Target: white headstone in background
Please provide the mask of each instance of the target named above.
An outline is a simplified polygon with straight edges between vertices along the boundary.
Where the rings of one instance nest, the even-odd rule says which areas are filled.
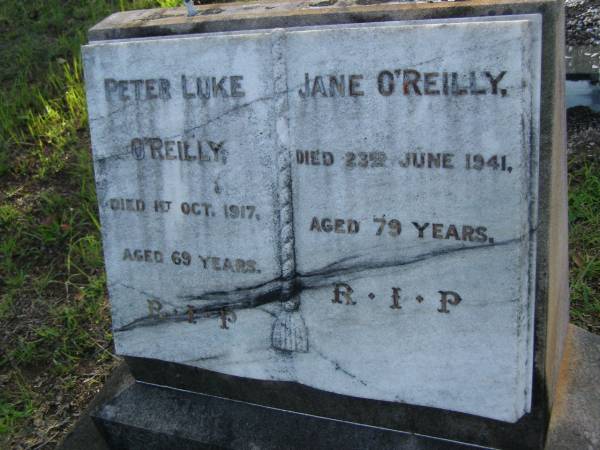
[[[295,382],[346,395],[430,406],[514,422],[530,408],[537,174],[540,71],[540,18],[525,16],[336,26],[96,43],[83,48],[97,184],[117,353],[179,362],[237,376]]]

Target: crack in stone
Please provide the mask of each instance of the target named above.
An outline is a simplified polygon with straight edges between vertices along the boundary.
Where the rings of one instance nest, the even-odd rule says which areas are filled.
[[[355,260],[359,258],[358,256],[349,257],[335,262],[314,271],[302,273],[298,272],[299,279],[308,281],[303,283],[303,287],[318,287],[318,284],[314,284],[310,282],[311,279],[328,279],[334,276],[359,273],[371,270],[406,266],[427,260],[436,257],[444,256],[456,253],[495,247],[500,247],[517,243],[522,241],[522,237],[491,243],[487,243],[474,246],[462,245],[436,250],[409,258],[403,261],[395,259],[380,262],[372,264],[364,264],[359,268],[349,266],[344,268],[343,263]]]
[[[357,274],[365,271],[407,266],[437,257],[441,257],[465,251],[474,251],[488,248],[505,246],[521,242],[523,237],[502,241],[473,246],[465,246],[453,247],[425,253],[403,261],[395,259],[372,264],[365,264],[359,267],[339,267],[340,263],[353,260],[355,258],[346,258],[326,266],[316,271],[305,273],[296,273],[293,279],[291,290],[283,289],[284,285],[288,280],[284,280],[280,277],[254,286],[237,288],[229,291],[217,291],[196,295],[181,296],[180,299],[191,302],[214,302],[198,306],[188,305],[189,310],[179,313],[167,313],[144,316],[115,329],[114,332],[123,332],[142,326],[152,326],[161,324],[166,321],[181,322],[189,322],[199,318],[218,317],[234,310],[255,308],[259,306],[277,301],[282,303],[304,291],[328,285],[332,277],[351,274]]]
[[[261,307],[256,307],[255,309],[259,311],[263,312],[269,315],[274,318],[276,318],[278,317],[277,314],[266,309]]]
[[[205,361],[217,359],[221,358],[227,355],[226,353],[221,353],[221,354],[210,356],[195,358],[181,361],[178,363],[184,364],[188,364],[196,362],[200,362]]]
[[[273,95],[265,96],[240,104],[228,109],[214,117],[191,128],[184,129],[183,135],[185,135],[196,130],[204,127],[232,113],[251,106],[256,103],[272,100],[283,95],[288,95],[296,89],[302,87],[299,83],[298,85],[289,90],[274,92]],[[92,122],[102,120],[129,109],[131,105],[127,105],[125,106],[114,110],[105,115],[96,117],[89,120]],[[129,154],[129,152],[124,153],[117,153],[93,159],[95,161],[100,161],[112,159]],[[179,134],[165,137],[164,140],[168,140],[183,136]]]
[[[114,115],[124,111],[128,109],[133,108],[137,109],[138,105],[139,104],[133,103],[129,104],[127,104],[124,106],[111,111],[104,115],[98,116],[99,117],[90,118],[89,121],[90,123],[93,122],[106,119]]]
[[[319,356],[325,360],[333,365],[336,371],[336,372],[340,372],[352,379],[358,382],[364,386],[369,386],[365,381],[361,379],[356,375],[344,368],[336,361],[329,358],[324,354],[318,350],[313,347],[314,352]]]
[[[226,116],[239,110],[249,107],[255,103],[272,100],[275,97],[272,95],[270,96],[260,97],[251,101],[235,106],[212,118],[198,125],[188,129],[184,129],[184,135],[210,124],[221,119]],[[164,139],[171,139],[177,136],[171,136]]]
[[[109,155],[100,157],[94,158],[94,162],[103,163],[107,161],[113,160],[126,159],[124,158],[131,155],[131,151],[127,151],[119,153],[113,153]]]
[[[121,286],[127,289],[129,289],[142,294],[153,299],[159,299],[160,297],[153,294],[149,292],[142,290],[130,285],[126,284],[122,282],[114,282],[107,285],[107,288],[110,289],[116,286]],[[173,305],[168,305],[171,306]]]
[[[218,301],[226,306],[230,302],[236,303],[239,302],[249,302],[248,297],[255,298],[258,305],[271,302],[269,301],[259,301],[265,297],[268,297],[280,291],[283,280],[280,277],[254,286],[236,288],[229,291],[217,291],[209,292],[199,295],[191,295],[179,296],[178,298],[188,301]]]

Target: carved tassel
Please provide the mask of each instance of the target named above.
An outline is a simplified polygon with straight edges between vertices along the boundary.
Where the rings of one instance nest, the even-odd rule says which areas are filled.
[[[308,331],[302,316],[299,312],[299,302],[292,300],[282,303],[282,310],[276,319],[273,324],[271,338],[273,348],[284,351],[308,353]]]

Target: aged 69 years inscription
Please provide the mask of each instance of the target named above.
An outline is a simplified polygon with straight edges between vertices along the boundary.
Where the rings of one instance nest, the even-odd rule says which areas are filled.
[[[540,17],[522,16],[297,28],[92,43],[83,49],[97,184],[116,349],[121,354],[168,360],[244,377],[296,382],[345,395],[430,406],[513,422],[529,410],[531,398],[533,293],[536,220],[540,67]]]

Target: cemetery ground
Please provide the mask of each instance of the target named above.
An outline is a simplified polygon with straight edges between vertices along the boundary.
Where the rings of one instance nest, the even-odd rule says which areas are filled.
[[[83,0],[32,2],[6,0],[0,3],[0,90],[0,448],[52,448],[99,389],[118,360],[113,353],[94,184],[79,47],[86,41],[85,30],[114,10],[177,5],[178,0],[136,1]],[[571,322],[600,334],[600,115],[582,107],[569,110],[569,202],[571,289]]]

